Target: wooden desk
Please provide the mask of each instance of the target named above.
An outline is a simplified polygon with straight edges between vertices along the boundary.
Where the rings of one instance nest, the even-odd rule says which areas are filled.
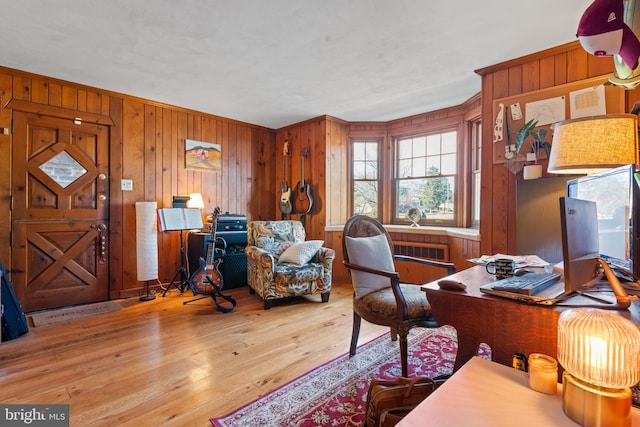
[[[434,427],[450,427],[469,426],[480,427],[545,426],[574,427],[578,425],[565,415],[562,409],[562,385],[558,383],[558,392],[554,395],[540,393],[529,388],[528,383],[528,374],[478,357],[474,357],[403,419],[397,427],[425,426]],[[632,407],[632,425],[640,426],[640,410]]]
[[[482,285],[494,281],[495,277],[487,273],[484,266],[476,266],[449,276],[468,285],[465,292],[444,291],[439,289],[436,281],[421,286],[431,305],[434,318],[440,324],[453,326],[457,331],[458,349],[454,366],[455,371],[477,354],[478,346],[482,343],[487,343],[492,349],[492,360],[511,367],[513,354],[517,352],[527,355],[533,352],[541,352],[557,358],[557,321],[560,313],[570,307],[530,305],[508,299],[483,294],[478,288]],[[615,311],[640,326],[640,305],[638,301],[633,301],[630,310]],[[586,305],[594,302],[583,298]]]

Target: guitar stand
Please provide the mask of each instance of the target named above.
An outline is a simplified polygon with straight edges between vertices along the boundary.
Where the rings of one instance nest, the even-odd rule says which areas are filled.
[[[173,285],[175,286],[182,294],[188,285],[189,278],[189,274],[185,267],[184,263],[185,257],[185,250],[183,242],[183,230],[180,230],[180,254],[181,266],[176,272],[171,281],[167,287],[162,294],[163,298]],[[180,275],[180,280],[179,285],[175,283]]]
[[[205,280],[213,286],[213,292],[209,294],[202,294],[203,296],[184,302],[183,301],[183,305],[200,300],[211,297],[216,308],[216,309],[222,313],[229,313],[233,311],[237,304],[237,301],[233,298],[227,295],[222,294],[221,287],[217,286],[210,278],[207,274]],[[218,297],[226,301],[225,305],[221,305],[218,301]]]

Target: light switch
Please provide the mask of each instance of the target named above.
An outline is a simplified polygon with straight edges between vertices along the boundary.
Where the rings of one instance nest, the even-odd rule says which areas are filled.
[[[121,179],[121,190],[124,191],[133,191],[133,180],[129,179]]]

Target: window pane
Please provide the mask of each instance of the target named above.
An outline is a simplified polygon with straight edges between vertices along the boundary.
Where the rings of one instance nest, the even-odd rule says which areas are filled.
[[[407,211],[412,208],[417,207],[424,211],[422,223],[455,223],[456,219],[455,194],[455,184],[457,180],[457,131],[449,131],[445,132],[396,140],[398,157],[396,161],[396,177],[395,196],[396,202],[394,219],[405,223]],[[411,150],[406,148],[411,140]]]
[[[366,145],[365,143],[360,143],[357,142],[353,143],[353,160],[357,161],[361,161],[366,159],[365,155]]]
[[[412,154],[412,141],[413,140],[410,139],[406,140],[399,140],[398,145],[398,153],[399,159],[403,159],[410,158]]]
[[[481,120],[477,119],[471,123],[471,130],[470,134],[471,140],[471,148],[473,155],[472,169],[473,179],[471,193],[472,197],[471,202],[471,226],[479,227],[481,191],[480,180],[481,175],[480,171],[481,169],[482,127]]]
[[[351,209],[353,214],[363,214],[378,218],[378,204],[379,168],[380,164],[379,159],[379,150],[380,142],[377,140],[360,140],[358,141],[352,141],[352,159],[351,163],[353,192],[351,196],[352,204]]]
[[[411,176],[414,177],[418,177],[425,176],[426,172],[425,163],[425,158],[423,157],[417,157],[419,158],[414,158],[412,162],[412,171]]]
[[[397,190],[398,200],[396,212],[396,216],[399,218],[405,218],[408,210],[414,207],[420,207],[420,199],[418,194],[420,186],[421,180],[412,179],[414,180],[405,180],[399,181]]]
[[[479,221],[480,217],[480,173],[474,173],[473,178],[473,203],[472,210],[473,208],[472,221]]]
[[[425,208],[424,212],[427,219],[452,220],[454,211],[454,181],[453,177],[442,177],[436,178],[426,179],[421,189],[421,200],[422,204]]]
[[[378,217],[378,189],[376,181],[356,181],[354,184],[354,214],[362,214],[374,217]]]
[[[362,179],[366,178],[365,173],[365,162],[359,161],[354,161],[353,164],[353,178],[356,179]]]
[[[413,154],[412,152],[413,157],[418,157],[427,155],[426,154],[426,140],[423,136],[419,138],[414,138],[413,141]]]
[[[427,171],[428,173],[424,176],[431,175],[437,175],[441,174],[440,156],[431,156],[427,158]]]
[[[442,153],[455,153],[457,144],[457,132],[448,132],[443,134],[442,135]]]
[[[427,138],[427,154],[430,155],[436,155],[440,154],[441,150],[440,134],[435,134],[437,135],[429,135]]]
[[[446,154],[448,155],[443,155],[441,159],[442,163],[442,175],[451,175],[456,174],[457,169],[456,164],[456,154]]]
[[[409,159],[407,160],[401,160],[399,161],[398,170],[398,177],[401,178],[405,178],[410,176],[411,172],[411,160]]]
[[[406,218],[407,211],[411,208],[416,207],[420,208],[423,212],[424,217],[428,220],[443,220],[450,221],[454,219],[455,182],[454,177],[440,177],[438,178],[428,178],[408,180],[402,180],[398,182],[398,203],[396,213],[397,218]]]
[[[366,163],[366,179],[373,179],[377,180],[378,176],[378,166],[377,162],[371,162],[371,161]]]
[[[44,163],[38,167],[59,185],[64,189],[88,171],[69,154],[66,151],[62,151],[45,163]]]
[[[377,162],[378,158],[378,148],[377,143],[369,143],[367,144],[366,145],[366,159],[370,161],[374,161]]]

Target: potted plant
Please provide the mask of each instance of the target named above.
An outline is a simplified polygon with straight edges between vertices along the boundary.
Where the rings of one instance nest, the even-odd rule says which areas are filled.
[[[533,141],[530,146],[529,151],[527,151],[527,161],[534,160],[534,165],[526,165],[523,170],[523,175],[524,179],[534,179],[542,176],[542,166],[538,164],[539,151],[543,149],[548,159],[550,155],[551,144],[545,141],[548,131],[546,128],[536,129],[538,121],[533,119],[523,125],[516,136],[515,145],[515,150],[517,154],[519,154],[527,137],[532,137]]]

